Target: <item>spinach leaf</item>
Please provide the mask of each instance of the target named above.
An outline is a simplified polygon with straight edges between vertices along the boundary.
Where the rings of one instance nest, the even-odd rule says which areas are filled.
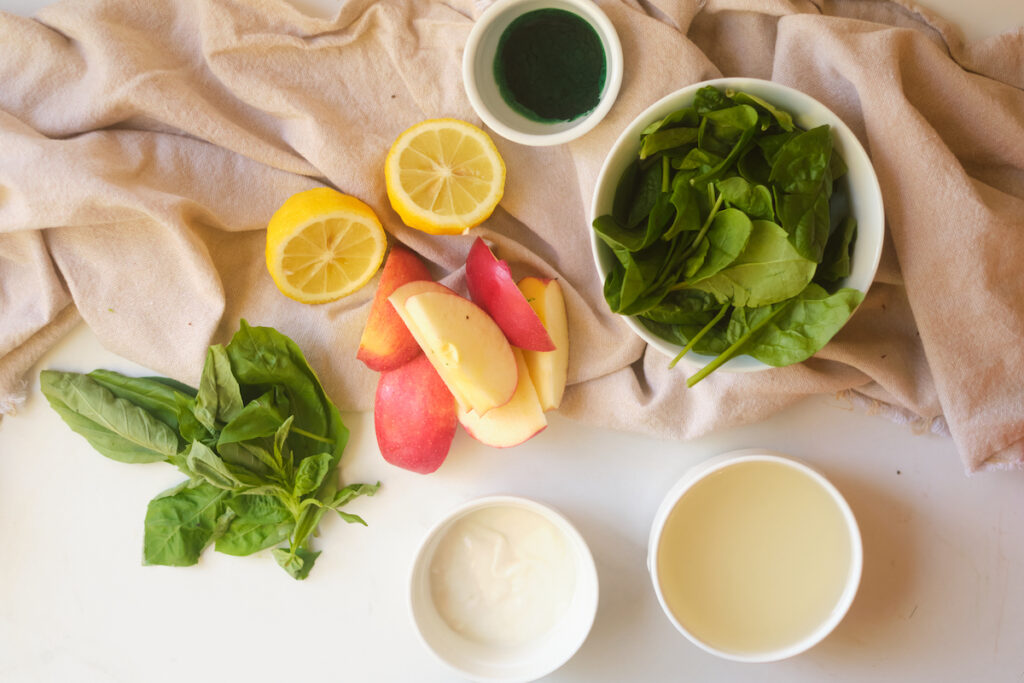
[[[790,240],[801,255],[816,263],[822,260],[829,233],[830,223],[828,196],[822,191],[815,194],[783,194],[778,197],[777,207],[781,225],[789,236]]]
[[[687,281],[688,286],[711,277],[734,262],[743,253],[752,234],[753,224],[746,214],[736,209],[723,209],[716,214],[707,233],[708,251],[700,266]]]
[[[225,423],[234,418],[242,409],[242,400],[240,387],[231,370],[230,361],[223,346],[213,345],[208,348],[205,362],[195,403],[194,412],[199,422],[211,432],[216,431],[218,423]]]
[[[769,165],[773,165],[781,149],[794,137],[800,133],[800,131],[794,131],[778,134],[766,135],[757,138],[756,143],[757,147],[761,150],[764,158]]]
[[[154,498],[148,505],[146,514],[143,552],[145,565],[187,566],[196,564],[203,549],[224,532],[233,514],[224,505],[229,492],[205,483],[191,488],[186,482]]]
[[[756,146],[752,146],[739,158],[736,168],[742,178],[753,184],[768,185],[771,168],[760,148]]]
[[[770,179],[782,192],[802,194],[817,194],[820,190],[829,168],[832,150],[831,134],[828,125],[823,125],[805,132],[800,133],[787,140],[773,160]]]
[[[713,135],[717,140],[727,143],[733,143],[744,133],[757,125],[758,121],[757,111],[752,107],[745,104],[708,112],[705,119],[708,123],[707,134]]]
[[[625,225],[629,218],[630,209],[632,205],[639,171],[639,162],[635,159],[626,168],[617,185],[613,200],[612,215],[619,224]]]
[[[708,85],[699,89],[695,95],[694,107],[699,115],[705,116],[710,112],[732,106],[732,102],[726,97],[724,93],[713,86]]]
[[[670,128],[652,133],[644,138],[639,154],[641,161],[657,153],[695,143],[697,140],[698,128],[679,127],[677,128]]]
[[[697,111],[694,107],[688,107],[671,112],[660,120],[653,123],[646,127],[641,133],[641,139],[668,127],[679,125],[686,127],[696,127],[699,122],[699,117]]]
[[[774,212],[771,194],[767,187],[763,185],[752,185],[741,176],[733,176],[716,182],[716,186],[722,194],[727,205],[734,207],[745,213],[752,219],[758,219],[770,221],[774,220]]]
[[[669,294],[656,306],[645,312],[644,317],[660,323],[675,325],[699,325],[703,327],[719,308],[719,304],[713,296],[706,292],[695,290],[681,290]]]
[[[41,388],[50,405],[75,432],[85,437],[93,448],[109,458],[126,463],[142,463],[162,461],[177,453],[179,445],[178,437],[169,426],[144,409],[127,400],[118,397],[91,377],[77,373],[43,370],[40,375]]]
[[[663,175],[662,164],[654,163],[640,171],[637,186],[625,224],[626,229],[631,229],[647,218],[662,192]]]
[[[245,495],[232,498],[226,504],[236,515],[230,525],[221,537],[216,540],[215,549],[219,552],[230,555],[241,556],[248,555],[273,546],[288,539],[294,527],[294,519],[291,513],[275,495]]]
[[[681,233],[700,230],[701,220],[697,193],[689,183],[684,181],[679,182],[674,178],[669,201],[675,210],[675,215],[672,223],[661,237],[665,240],[671,240]],[[676,174],[678,179],[683,174]]]
[[[745,92],[738,91],[726,90],[726,96],[731,99],[734,103],[741,104],[751,105],[764,111],[771,115],[783,130],[788,132],[794,130],[794,125],[792,117],[789,113],[775,107],[766,101],[759,97]]]
[[[856,237],[857,222],[852,216],[846,218],[836,231],[829,237],[822,261],[817,270],[815,279],[822,282],[833,283],[849,276],[851,272],[852,247]]]
[[[831,295],[817,284],[810,284],[797,298],[787,304],[780,314],[775,316],[752,337],[744,348],[744,352],[769,365],[780,367],[804,361],[822,348],[843,326],[863,299],[863,292],[846,287]]]
[[[773,223],[757,220],[752,222],[751,232],[745,249],[731,265],[708,278],[694,282],[691,286],[714,295],[720,303],[730,302],[739,307],[755,307],[782,301],[798,294],[811,280],[815,271],[816,264],[800,255],[789,241],[786,232]]]

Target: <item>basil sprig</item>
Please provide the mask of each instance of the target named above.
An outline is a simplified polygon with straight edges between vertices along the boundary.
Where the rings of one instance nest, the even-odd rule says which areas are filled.
[[[337,468],[348,438],[347,428],[296,343],[272,328],[250,326],[244,320],[229,345],[209,347],[198,390],[165,378],[133,378],[102,369],[86,374],[46,370],[41,373],[41,388],[49,403],[65,422],[103,455],[125,463],[169,462],[189,478],[153,499],[146,510],[143,550],[144,564],[179,566],[194,565],[207,545],[229,555],[247,555],[272,547],[275,560],[295,579],[306,579],[319,553],[310,546],[323,513],[333,509],[344,521],[365,524],[364,519],[339,509],[356,497],[374,494],[380,485],[354,484],[339,488]]]
[[[754,95],[707,86],[697,91],[693,105],[671,113],[642,130],[638,155],[619,179],[611,213],[595,218],[593,229],[616,257],[604,283],[604,295],[613,312],[637,317],[654,334],[685,347],[672,364],[691,351],[716,357],[686,382],[691,387],[735,355],[748,354],[769,365],[781,366],[804,361],[820,349],[843,325],[864,297],[860,291],[836,286],[850,274],[850,260],[857,232],[853,217],[842,218],[841,202],[831,202],[836,181],[847,172],[844,162],[834,150],[828,125],[802,131],[789,114]]]

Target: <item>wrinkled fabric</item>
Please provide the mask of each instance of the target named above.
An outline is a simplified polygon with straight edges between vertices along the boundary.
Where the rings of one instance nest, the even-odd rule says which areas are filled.
[[[334,303],[308,307],[281,296],[264,268],[264,228],[275,209],[293,193],[325,184],[363,199],[375,209],[392,238],[422,255],[437,278],[464,293],[462,263],[477,234],[492,242],[516,275],[559,277],[566,294],[571,336],[570,383],[560,412],[575,420],[680,440],[767,417],[811,394],[838,394],[925,427],[947,426],[968,471],[1024,466],[1024,183],[1024,31],[1019,27],[985,41],[967,43],[953,26],[913,5],[863,0],[753,2],[749,0],[601,2],[620,36],[626,65],[622,88],[611,114],[585,137],[554,148],[529,148],[493,136],[509,170],[505,198],[491,219],[465,236],[433,237],[405,227],[387,203],[382,172],[385,155],[400,131],[426,118],[451,116],[479,123],[462,88],[460,64],[466,38],[484,3],[352,0],[331,19],[309,17],[289,4],[267,0],[66,0],[27,19],[0,12],[0,308],[0,411],[12,413],[26,388],[26,372],[81,318],[109,350],[177,379],[196,384],[208,344],[227,341],[240,319],[277,328],[297,341],[342,410],[370,410],[377,377],[354,358],[374,286]],[[882,263],[865,303],[830,344],[804,364],[750,374],[715,373],[693,389],[607,309],[589,245],[588,206],[604,156],[625,126],[649,104],[680,87],[722,75],[766,78],[797,88],[820,100],[848,123],[868,151],[879,177],[888,219]]]

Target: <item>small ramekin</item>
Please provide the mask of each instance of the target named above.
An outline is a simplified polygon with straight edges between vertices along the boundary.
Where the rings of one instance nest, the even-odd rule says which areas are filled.
[[[464,87],[473,108],[487,126],[500,135],[514,142],[531,146],[545,146],[561,144],[577,138],[588,132],[601,121],[611,108],[619,92],[623,75],[623,60],[621,44],[614,27],[606,15],[590,0],[498,0],[481,14],[470,33],[463,56],[462,71]],[[541,9],[560,9],[571,12],[585,20],[592,26],[602,42],[606,60],[606,79],[597,106],[589,113],[571,121],[550,123],[534,121],[517,112],[505,102],[499,90],[494,74],[494,61],[501,35],[514,20],[526,13]]]
[[[409,603],[412,620],[422,643],[440,662],[462,677],[490,683],[522,683],[540,678],[558,669],[576,653],[588,636],[595,617],[598,603],[598,579],[593,559],[587,544],[575,527],[562,515],[550,507],[529,499],[511,496],[490,496],[471,500],[458,506],[443,517],[428,531],[417,552],[411,569]],[[485,508],[494,506],[519,507],[540,515],[562,533],[575,563],[574,591],[566,611],[551,631],[533,642],[516,646],[498,646],[486,645],[466,639],[448,626],[434,605],[430,589],[430,565],[438,544],[452,525],[467,514]]]
[[[790,658],[807,650],[827,637],[841,621],[851,606],[859,586],[863,568],[863,547],[858,525],[850,507],[840,492],[819,472],[803,462],[769,450],[759,449],[743,449],[712,457],[690,468],[666,494],[654,518],[649,539],[647,565],[658,601],[669,620],[687,639],[705,651],[728,660],[751,663],[770,662]],[[772,462],[791,467],[805,474],[822,488],[836,505],[845,521],[850,539],[850,563],[845,584],[836,605],[825,620],[812,632],[802,639],[775,650],[742,653],[722,650],[705,642],[682,624],[671,611],[662,592],[658,570],[657,554],[662,534],[670,514],[676,505],[696,484],[712,474],[730,466],[751,461]]]

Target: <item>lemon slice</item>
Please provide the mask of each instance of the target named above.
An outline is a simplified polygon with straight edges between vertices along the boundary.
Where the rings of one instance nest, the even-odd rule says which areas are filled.
[[[288,198],[272,217],[267,228],[266,255],[267,267],[274,281],[284,295],[301,302],[311,304],[328,302],[352,293],[367,283],[378,270],[385,254],[387,245],[386,234],[372,209],[360,200],[325,187],[298,193]]]
[[[406,225],[431,234],[460,234],[489,218],[504,193],[505,165],[491,138],[477,126],[455,119],[432,119],[416,124],[401,134],[394,143],[385,161],[385,176],[387,193],[392,206]]]

